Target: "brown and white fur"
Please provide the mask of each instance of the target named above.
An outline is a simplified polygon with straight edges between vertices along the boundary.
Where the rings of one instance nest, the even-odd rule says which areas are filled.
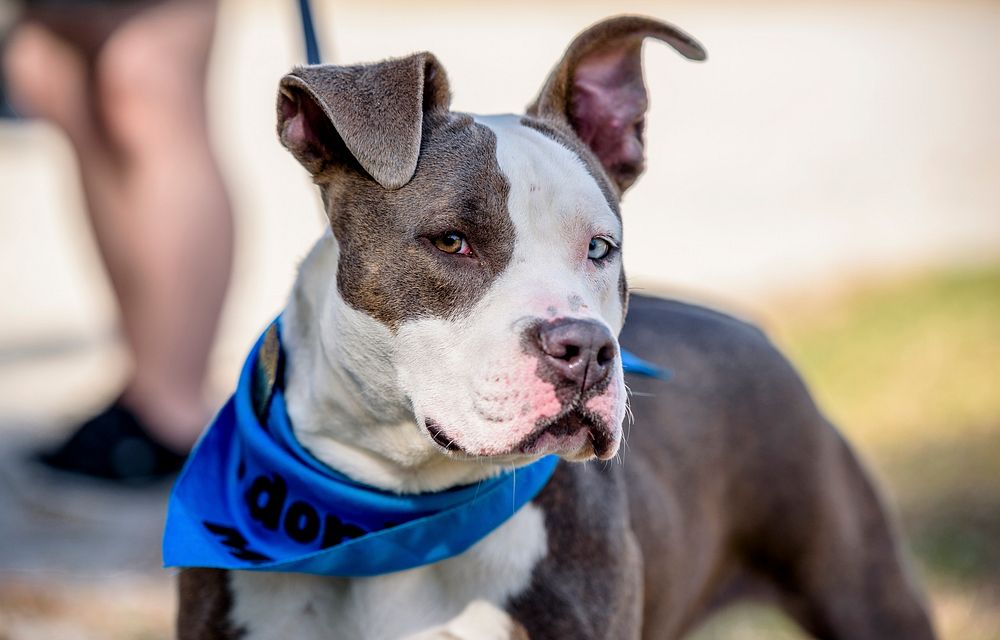
[[[670,25],[646,18],[619,17],[592,26],[572,43],[525,116],[472,116],[450,111],[448,82],[438,62],[427,52],[371,65],[299,67],[281,81],[278,107],[280,140],[310,172],[322,193],[331,226],[305,261],[283,316],[287,403],[297,439],[320,459],[358,481],[400,493],[433,491],[468,484],[555,452],[565,458],[542,494],[468,552],[437,564],[383,576],[355,579],[188,568],[180,576],[179,638],[188,639],[348,639],[673,638],[683,634],[717,606],[741,595],[770,596],[817,638],[933,638],[933,631],[877,491],[847,444],[820,414],[794,370],[757,329],[727,316],[683,303],[628,295],[621,259],[620,197],[643,170],[642,124],[646,106],[640,47],[647,36],[666,42],[691,60],[705,58],[699,43]],[[622,375],[619,344],[675,372],[671,381]],[[634,417],[626,448],[619,453],[628,388]]]

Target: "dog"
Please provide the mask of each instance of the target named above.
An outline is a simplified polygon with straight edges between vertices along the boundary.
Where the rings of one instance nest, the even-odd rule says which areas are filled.
[[[739,597],[767,596],[816,638],[917,640],[935,637],[922,595],[908,567],[894,524],[866,470],[836,429],[821,415],[794,369],[757,328],[712,310],[675,301],[629,294],[622,266],[621,196],[644,171],[643,127],[647,101],[640,53],[644,39],[663,41],[689,60],[705,59],[703,47],[674,26],[646,17],[621,16],[592,25],[573,41],[524,115],[482,116],[451,112],[446,72],[429,52],[362,66],[301,66],[281,80],[277,106],[279,138],[319,185],[330,226],[303,263],[281,321],[285,402],[297,442],[316,459],[356,483],[403,496],[466,487],[554,455],[562,458],[542,490],[493,531],[455,557],[398,572],[357,577],[187,567],[179,575],[178,637],[187,639],[611,639],[680,637],[715,609]],[[622,347],[673,373],[670,379],[623,374]],[[634,420],[622,451],[627,395]]]

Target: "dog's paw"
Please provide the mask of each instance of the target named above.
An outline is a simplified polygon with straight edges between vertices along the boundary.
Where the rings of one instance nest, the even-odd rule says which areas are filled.
[[[474,600],[459,615],[443,625],[408,636],[403,640],[530,640],[525,629],[504,611],[491,603],[483,600]]]

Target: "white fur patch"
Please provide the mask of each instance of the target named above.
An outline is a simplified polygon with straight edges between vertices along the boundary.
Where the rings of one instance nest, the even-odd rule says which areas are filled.
[[[509,598],[529,587],[534,566],[547,553],[547,538],[542,510],[529,503],[499,528],[460,556],[429,566],[371,578],[342,579],[298,574],[232,572],[230,585],[233,597],[232,623],[246,630],[245,640],[272,640],[276,638],[293,638],[297,640],[394,640],[455,622],[462,627],[491,609],[478,607],[472,613],[463,610],[474,600],[493,605],[493,616],[487,616],[492,627],[503,623],[497,615]]]
[[[503,610],[486,601],[473,600],[457,617],[442,625],[430,630],[407,636],[404,640],[510,640],[514,627],[513,619]]]

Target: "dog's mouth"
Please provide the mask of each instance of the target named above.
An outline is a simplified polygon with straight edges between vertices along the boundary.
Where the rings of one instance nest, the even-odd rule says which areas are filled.
[[[444,450],[455,453],[468,453],[451,438],[447,435],[438,423],[430,419],[425,419],[425,427],[428,433],[434,442]]]
[[[507,451],[485,452],[475,452],[466,450],[433,419],[425,419],[426,431],[435,444],[448,454],[463,457],[518,458],[526,456],[533,457],[555,454],[570,460],[586,460],[594,456],[602,460],[609,460],[617,451],[617,436],[603,421],[578,408],[574,407],[541,424],[529,435]]]
[[[592,455],[602,460],[610,459],[617,452],[617,439],[610,428],[601,420],[576,407],[558,417],[549,421],[520,443],[519,448],[520,452],[530,455],[558,454],[570,459],[588,459]]]

